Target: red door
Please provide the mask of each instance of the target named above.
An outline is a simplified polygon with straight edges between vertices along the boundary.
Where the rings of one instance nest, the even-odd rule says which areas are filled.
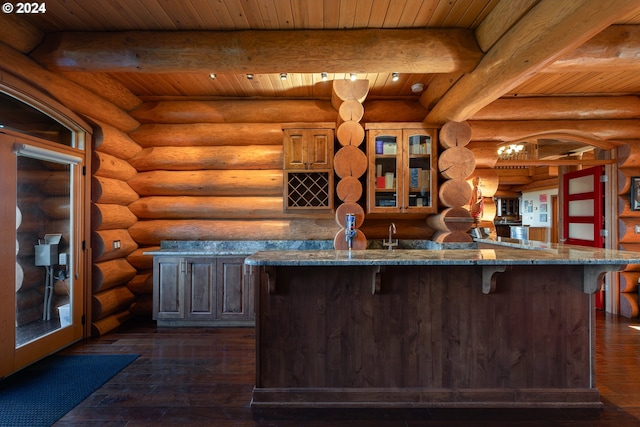
[[[566,244],[570,244],[602,248],[604,244],[601,232],[604,224],[603,209],[603,200],[604,186],[601,181],[604,171],[603,165],[569,173],[563,175],[563,235]],[[604,310],[604,291],[596,292],[596,308]]]

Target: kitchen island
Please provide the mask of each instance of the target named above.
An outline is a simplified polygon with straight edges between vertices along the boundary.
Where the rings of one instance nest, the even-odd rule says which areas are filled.
[[[468,249],[421,250],[309,251],[276,251],[255,253],[244,261],[259,278],[256,296],[256,379],[252,407],[374,407],[397,408],[436,407],[601,407],[595,376],[594,292],[600,287],[604,273],[621,269],[628,263],[640,263],[640,254],[564,245],[484,241]]]

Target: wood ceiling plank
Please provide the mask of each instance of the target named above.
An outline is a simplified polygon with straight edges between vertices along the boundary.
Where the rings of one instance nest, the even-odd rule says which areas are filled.
[[[256,2],[256,6],[253,6],[259,11],[260,15],[260,20],[262,27],[257,27],[257,29],[274,30],[280,29],[279,21],[276,7],[273,0],[251,0]]]
[[[419,10],[416,14],[416,17],[412,26],[413,27],[421,28],[426,28],[430,19],[435,11],[436,6],[436,2],[429,0],[423,0]]]
[[[371,16],[374,4],[374,0],[357,0],[357,10],[354,19],[353,24],[353,28],[368,28],[370,24],[370,16]]]
[[[307,26],[302,28],[317,29],[319,30],[324,29],[324,6],[323,2],[315,0],[307,0]]]
[[[242,29],[273,29],[271,28],[267,28],[263,19],[260,4],[257,0],[245,0],[240,3],[236,9],[237,13],[241,14],[245,23]]]
[[[444,0],[439,0],[437,5],[426,27],[433,28],[443,28],[443,23],[448,15],[451,7],[450,1]]]
[[[357,0],[347,0],[340,2],[339,11],[339,19],[338,24],[339,28],[350,29],[354,28],[355,22],[356,12],[358,5]]]
[[[400,28],[400,21],[402,14],[407,2],[406,0],[391,0],[389,7],[386,14],[384,24],[386,28]]]
[[[468,28],[474,28],[473,25],[479,15],[486,14],[489,12],[484,12],[490,2],[486,0],[478,0],[468,1],[458,0],[457,2],[453,3],[449,13],[442,25],[445,27]]]
[[[245,30],[252,29],[247,19],[246,12],[242,5],[242,3],[240,2],[227,1],[226,4],[233,22],[234,22],[234,29],[239,30]]]
[[[339,16],[339,9],[341,0],[323,0],[323,29],[327,29],[338,28]]]
[[[284,30],[291,30],[295,28],[294,17],[290,0],[274,0],[274,4],[275,6],[279,24],[279,29]]]
[[[443,123],[450,120],[463,121],[528,78],[532,74],[591,38],[616,20],[639,7],[638,2],[634,0],[576,0],[569,2],[559,2],[552,0],[542,0],[488,51],[474,71],[464,76],[436,105],[424,120],[431,123]]]
[[[390,6],[390,0],[381,0],[373,3],[373,4],[369,18],[368,28],[384,28],[385,24],[386,17]]]
[[[416,26],[416,20],[418,16],[424,5],[424,1],[409,1],[405,3],[403,10],[402,10],[397,24],[398,28],[408,28]]]
[[[482,10],[478,7],[469,10],[477,14],[474,16],[471,14],[468,18],[473,20],[468,24],[468,28],[475,29],[491,14],[494,8],[501,3],[502,0],[491,0],[483,5]]]
[[[174,19],[169,10],[159,4],[157,0],[142,3],[134,2],[126,2],[125,7],[133,9],[128,13],[140,15],[143,18],[142,29],[149,30],[158,30],[168,28],[177,29]],[[206,29],[215,29],[219,27],[210,25]],[[122,30],[126,30],[128,28],[121,28]],[[116,19],[114,16],[112,19]]]
[[[220,30],[232,30],[236,29],[234,20],[229,10],[226,6],[228,2],[224,1],[219,1],[217,2],[209,2],[212,4],[210,6],[214,15],[218,21],[220,26]]]
[[[475,33],[477,42],[483,51],[487,52],[513,25],[516,22],[530,10],[540,0],[513,0],[509,1],[500,1],[487,16],[478,26]]]

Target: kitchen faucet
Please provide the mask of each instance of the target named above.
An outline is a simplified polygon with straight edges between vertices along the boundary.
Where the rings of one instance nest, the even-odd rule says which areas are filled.
[[[383,240],[383,246],[387,246],[389,251],[393,250],[393,247],[397,247],[398,245],[398,239],[395,239],[395,241],[392,240],[392,235],[397,233],[396,224],[392,222],[389,227],[389,239],[390,240],[386,241]]]

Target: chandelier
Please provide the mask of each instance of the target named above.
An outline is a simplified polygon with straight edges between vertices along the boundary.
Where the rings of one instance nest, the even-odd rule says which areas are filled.
[[[527,155],[524,144],[508,144],[510,145],[505,145],[498,148],[497,152],[499,160],[507,160],[526,159]]]

